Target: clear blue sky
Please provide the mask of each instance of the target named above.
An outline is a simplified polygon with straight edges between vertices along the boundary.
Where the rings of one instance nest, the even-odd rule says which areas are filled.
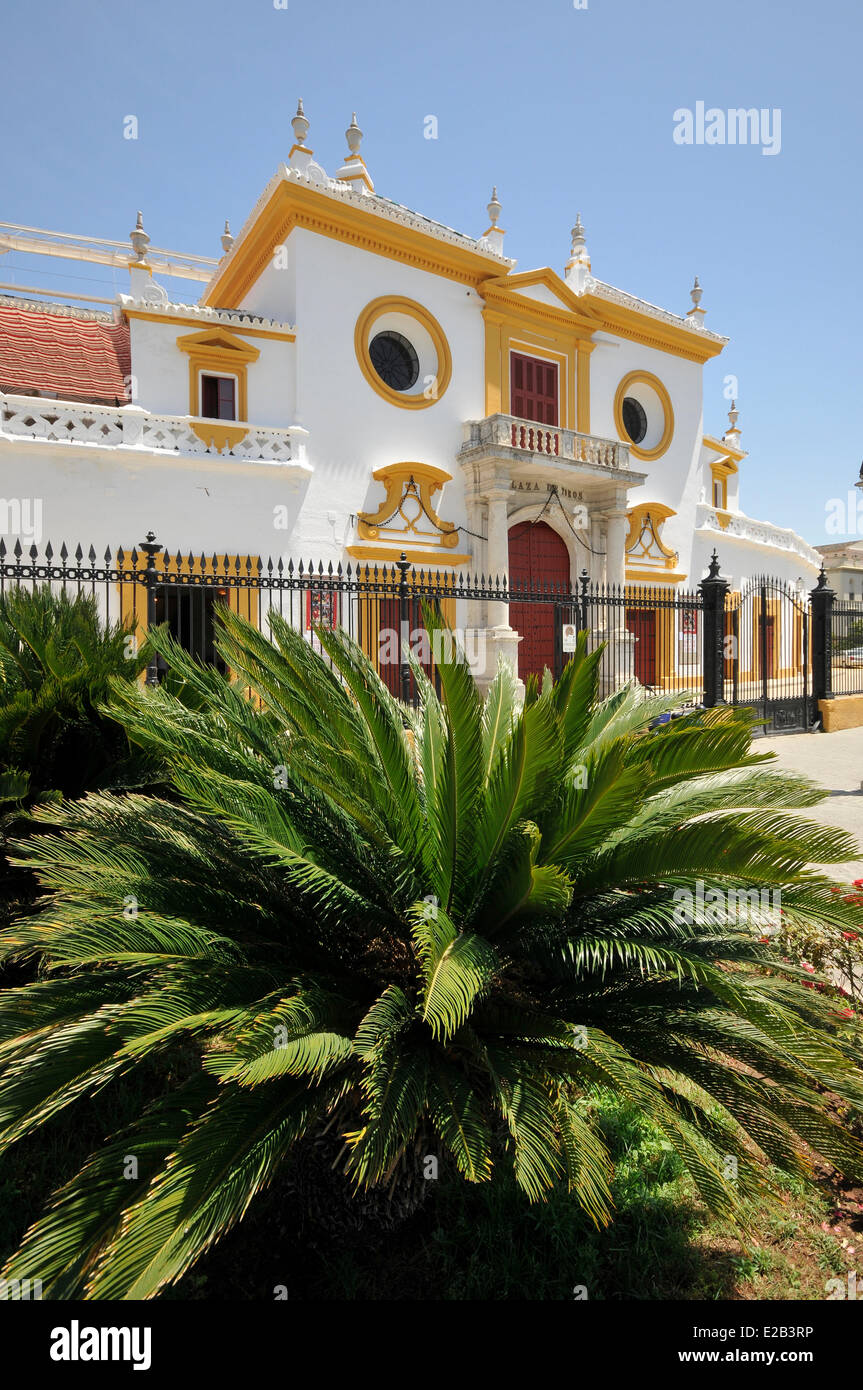
[[[363,151],[379,192],[476,236],[484,230],[491,183],[498,185],[509,252],[523,269],[546,264],[563,269],[575,212],[582,212],[595,275],[665,307],[685,313],[694,273],[702,279],[708,326],[733,339],[721,357],[705,369],[705,427],[719,433],[726,424],[725,373],[738,376],[744,447],[742,502],[749,515],[792,526],[813,542],[824,540],[825,504],[855,482],[861,458],[861,71],[863,28],[859,0],[729,0],[710,5],[683,0],[592,0],[580,11],[568,0],[436,0],[435,4],[293,0],[278,10],[272,0],[153,0],[136,4],[47,1],[4,26],[0,118],[5,135],[0,219],[125,240],[140,206],[154,244],[216,256],[225,216],[237,231],[267,179],[290,149],[296,96],[303,95],[316,157],[333,173],[345,153],[343,133],[354,108],[365,133]],[[781,154],[766,157],[758,147],[675,145],[673,113],[699,101],[712,108],[781,108]],[[56,263],[0,257],[0,280],[45,284]],[[100,267],[80,266],[82,293],[113,294]],[[123,119],[138,116],[139,139],[123,139]],[[424,139],[424,118],[438,117],[438,140]]]

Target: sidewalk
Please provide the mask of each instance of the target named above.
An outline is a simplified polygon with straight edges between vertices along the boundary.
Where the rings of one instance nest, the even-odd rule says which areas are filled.
[[[830,790],[829,797],[814,807],[804,808],[801,813],[813,820],[842,828],[854,836],[860,847],[859,856],[843,865],[820,866],[831,876],[847,882],[863,876],[863,792],[860,787],[863,776],[863,727],[826,734],[803,734],[765,737],[754,740],[753,751],[770,751],[776,753],[778,765],[783,769],[807,775]]]

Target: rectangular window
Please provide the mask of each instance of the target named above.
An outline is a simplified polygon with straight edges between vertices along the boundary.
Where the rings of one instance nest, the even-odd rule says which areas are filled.
[[[725,506],[724,491],[724,483],[719,479],[715,479],[713,485],[713,506],[721,509]]]
[[[209,419],[236,420],[236,381],[232,378],[201,373],[201,412],[203,417]]]
[[[535,421],[549,425],[558,425],[558,364],[512,351],[511,356],[511,392],[510,413],[517,418]]]
[[[228,669],[216,651],[214,639],[214,619],[216,605],[228,606],[228,588],[212,586],[167,585],[157,585],[155,592],[155,618],[157,623],[167,623],[171,636],[193,657],[224,672]],[[160,668],[167,669],[160,660]]]

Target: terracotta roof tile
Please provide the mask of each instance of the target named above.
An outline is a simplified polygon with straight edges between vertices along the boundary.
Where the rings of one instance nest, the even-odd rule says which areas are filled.
[[[128,401],[127,379],[130,373],[129,325],[67,316],[0,304],[0,389],[11,393],[40,391],[64,398],[114,403]]]

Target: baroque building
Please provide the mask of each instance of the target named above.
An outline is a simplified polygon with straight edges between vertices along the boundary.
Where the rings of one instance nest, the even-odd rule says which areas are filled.
[[[255,561],[277,555],[329,564],[391,564],[402,552],[419,568],[577,587],[579,575],[642,597],[620,617],[637,641],[636,674],[655,685],[660,617],[644,599],[644,586],[695,588],[716,548],[735,591],[760,572],[808,590],[815,581],[821,557],[795,533],[745,515],[739,484],[747,463],[734,403],[720,434],[704,428],[702,369],[728,342],[707,326],[697,279],[685,314],[669,312],[596,278],[578,216],[563,267],[519,270],[508,254],[496,189],[480,236],[465,235],[392,201],[375,189],[355,115],[346,133],[347,151],[335,174],[326,174],[310,145],[310,123],[299,103],[290,150],[235,237],[226,224],[219,261],[155,251],[140,214],[128,248],[109,253],[129,266],[130,289],[104,311],[5,296],[0,299],[0,447],[5,539],[28,537],[26,520],[38,511],[45,539],[130,551],[151,528],[171,553],[191,551]],[[488,671],[502,651],[526,674],[552,664],[554,611],[542,605],[488,603],[484,611]],[[199,282],[197,302],[174,302],[160,283],[160,274]],[[70,239],[41,244],[0,233],[0,246],[61,253]]]

